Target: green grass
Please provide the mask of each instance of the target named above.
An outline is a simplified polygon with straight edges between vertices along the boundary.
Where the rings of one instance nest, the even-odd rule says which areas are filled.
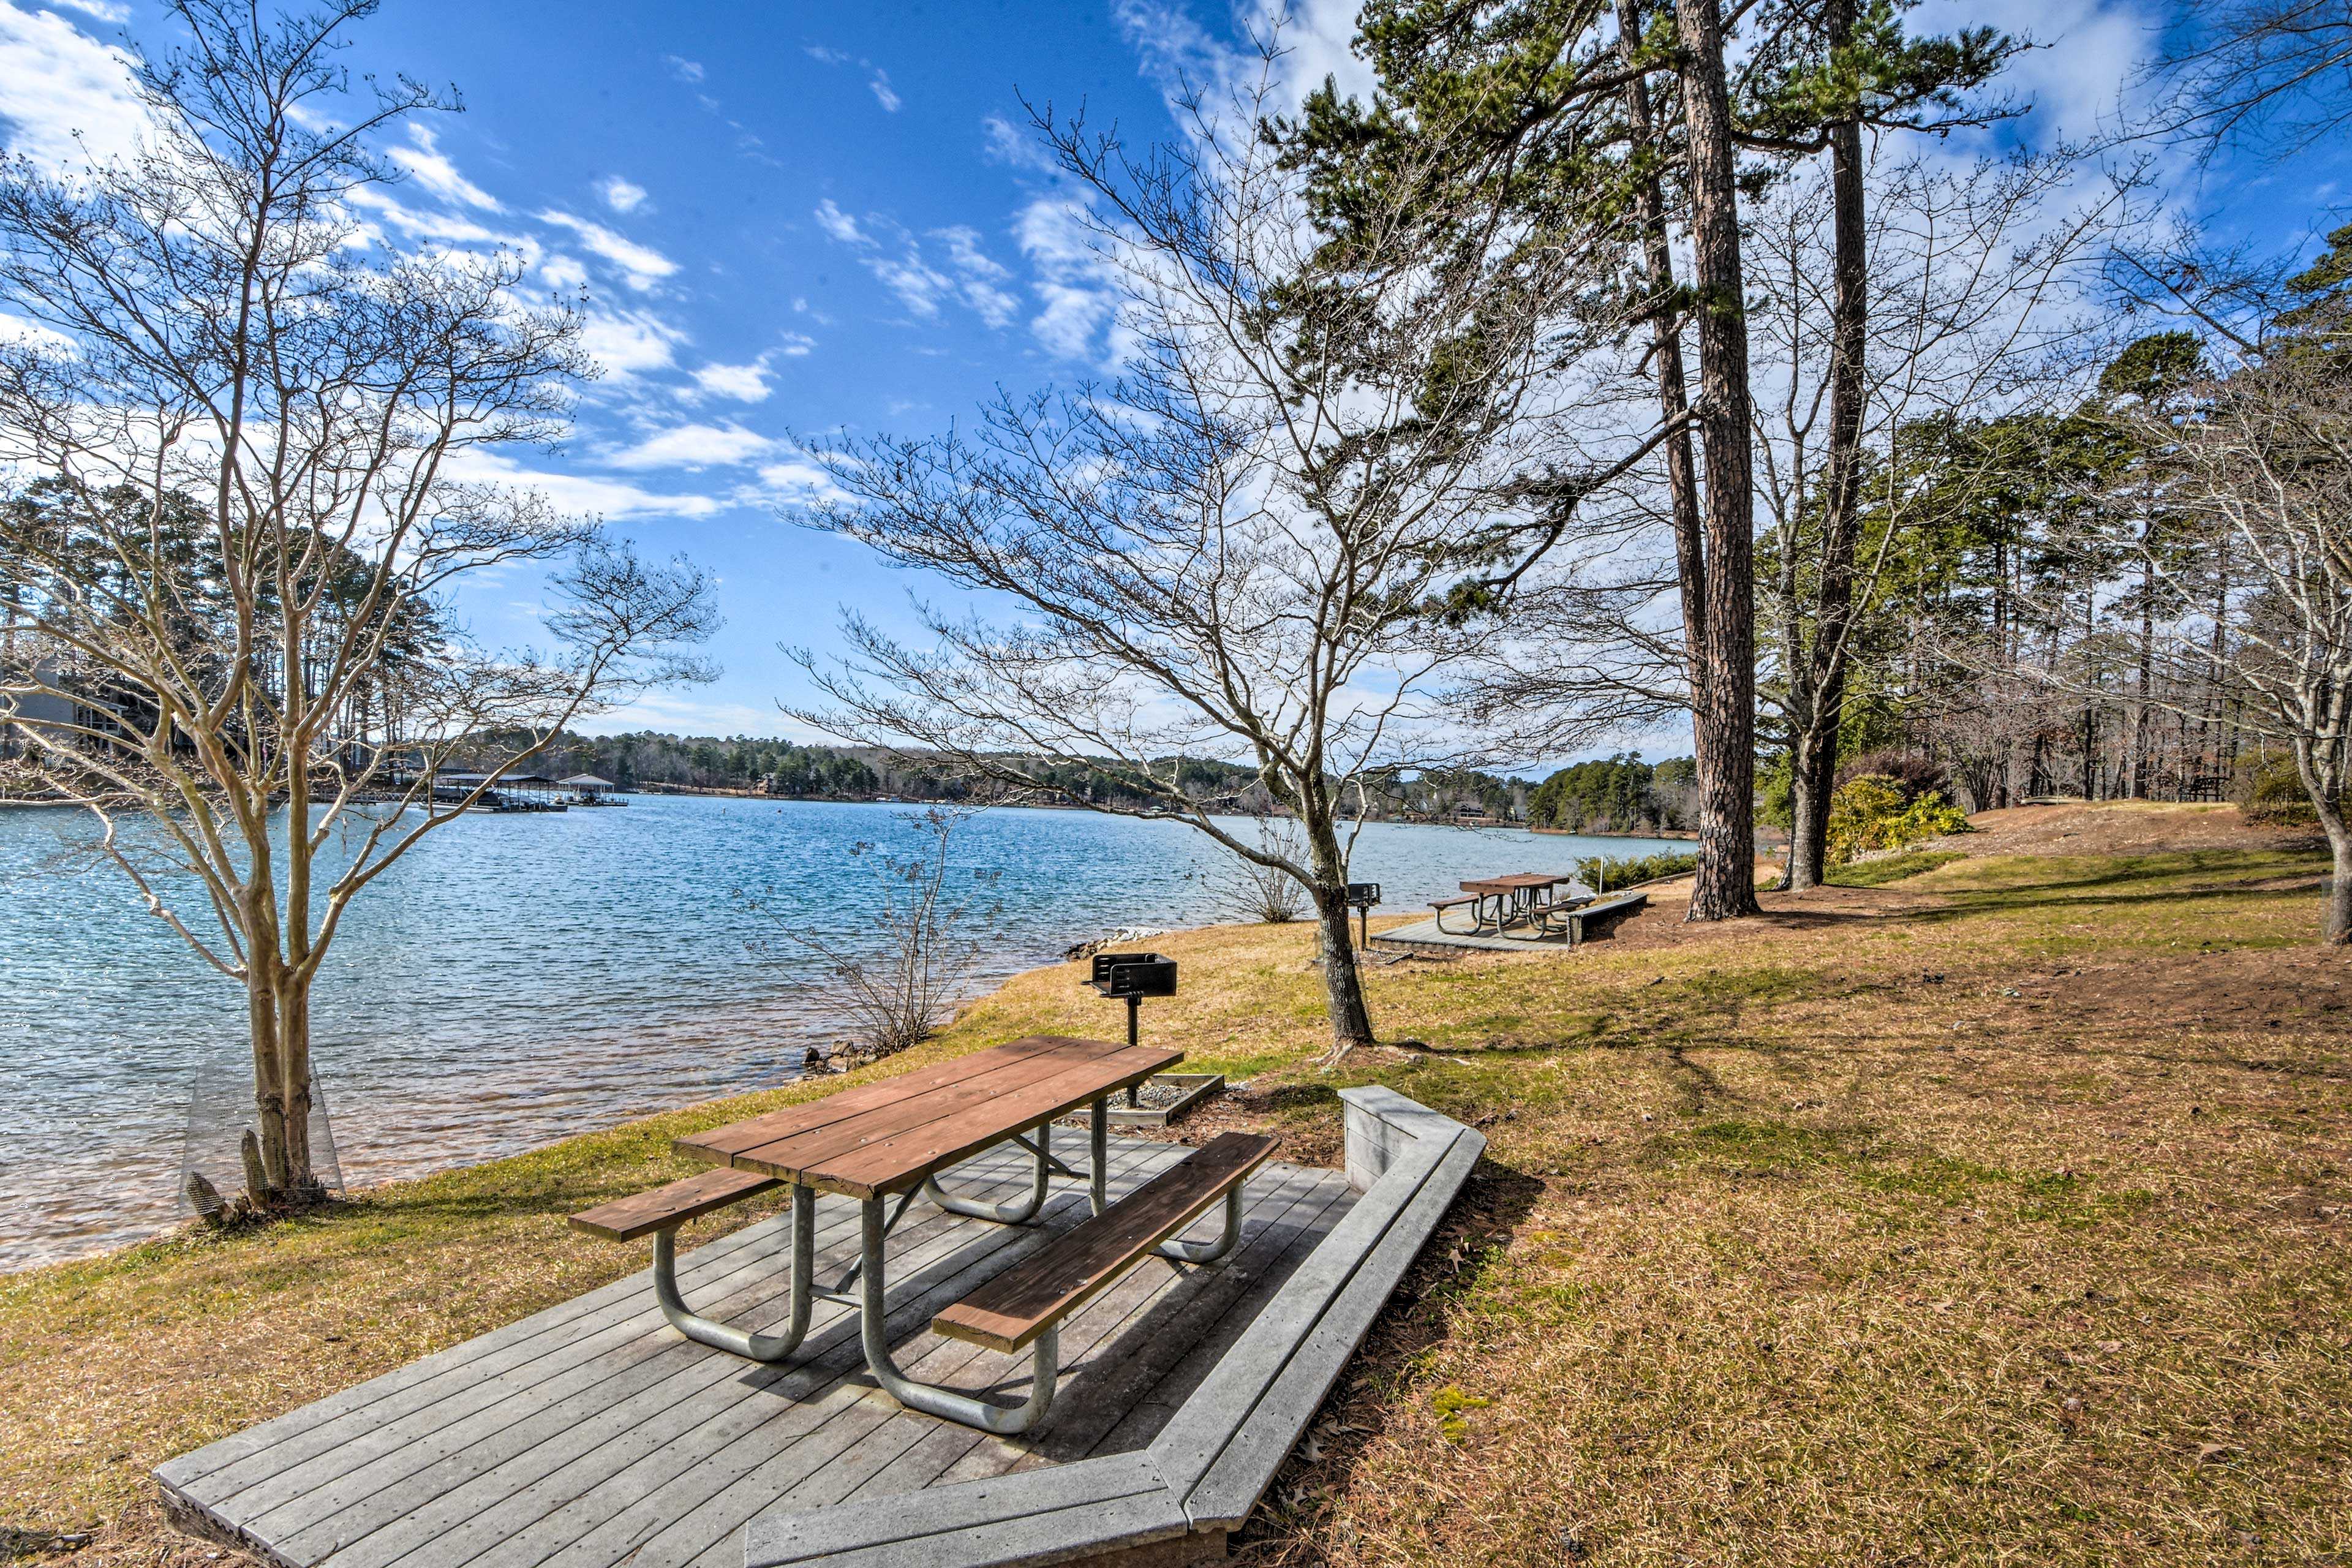
[[[1858,862],[1833,868],[1827,873],[1826,879],[1831,885],[1849,887],[1874,887],[1908,879],[1968,858],[1958,851],[1916,851],[1875,860]]]

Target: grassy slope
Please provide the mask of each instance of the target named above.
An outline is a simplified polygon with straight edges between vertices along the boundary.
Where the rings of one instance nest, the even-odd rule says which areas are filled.
[[[2255,848],[2134,857],[1963,859],[1877,887],[1821,889],[1737,929],[1682,928],[1664,910],[1572,957],[1506,955],[1373,971],[1372,1003],[1387,1037],[1423,1043],[1321,1074],[1322,995],[1304,928],[1227,928],[1164,939],[1187,967],[1183,997],[1146,1011],[1147,1037],[1255,1082],[1241,1113],[1286,1130],[1305,1156],[1335,1154],[1333,1089],[1376,1078],[1486,1129],[1492,1159],[1251,1531],[1260,1562],[2300,1562],[2352,1548],[2352,1078],[2342,956],[2310,948],[2312,858]],[[679,1173],[667,1140],[815,1089],[724,1101],[377,1194],[329,1217],[241,1237],[169,1241],[0,1282],[0,1521],[101,1531],[93,1556],[143,1563],[182,1557],[155,1521],[143,1470],[166,1457],[643,1266],[637,1252],[568,1234],[564,1212]],[[1021,976],[914,1057],[919,1061],[1034,1030],[1108,1033],[1114,1013],[1060,967]]]

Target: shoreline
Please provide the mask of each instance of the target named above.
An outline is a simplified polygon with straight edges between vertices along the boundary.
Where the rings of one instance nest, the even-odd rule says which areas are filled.
[[[523,1146],[435,1161],[345,1184],[340,1202],[351,1202],[405,1184],[432,1181],[513,1161],[539,1157],[580,1140],[599,1137],[639,1122],[688,1112],[701,1105],[793,1089],[813,1079],[844,1077],[922,1048],[926,1041],[887,1057],[863,1061],[843,1069],[804,1064],[782,1079],[718,1094],[631,1109],[625,1113]],[[193,1218],[174,1213],[138,1235],[0,1268],[0,1281],[20,1281],[47,1269],[97,1262],[202,1229]],[[931,1037],[932,1040],[951,1034],[974,1008],[984,1005],[1018,982],[1045,971],[1066,967],[1071,960],[1050,957],[1043,962],[981,976],[971,993],[956,1000]],[[784,1051],[815,1051],[826,1064],[836,1058],[838,1046],[851,1045],[835,1032],[812,1026],[805,1037],[780,1047]],[[1218,929],[1205,926],[1175,928],[1162,934]],[[1115,931],[1085,941],[1097,942],[1112,940]]]
[[[1526,831],[1538,835],[1600,838],[1664,840],[1681,842],[1697,842],[1701,836],[1695,830],[1665,829],[1646,833],[1628,831],[1608,831],[1529,826]]]

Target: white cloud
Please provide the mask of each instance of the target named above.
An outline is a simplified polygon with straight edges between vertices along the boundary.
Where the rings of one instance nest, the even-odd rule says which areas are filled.
[[[886,112],[895,113],[900,109],[902,101],[898,95],[892,89],[886,72],[877,68],[870,81],[869,86],[877,101]]]
[[[677,270],[677,264],[650,247],[639,245],[600,225],[553,208],[539,213],[540,220],[574,231],[590,251],[616,265],[623,272],[629,288],[642,291]]]
[[[1016,127],[1001,116],[992,113],[983,117],[982,123],[984,141],[983,155],[1018,169],[1050,174],[1057,172],[1051,157],[1030,132]]]
[[[131,83],[132,56],[119,47],[96,42],[54,12],[25,10],[9,0],[0,0],[0,121],[7,121],[7,148],[49,169],[77,168],[93,159],[100,163],[132,152],[146,121]]]
[[[771,453],[776,445],[770,439],[738,425],[689,424],[656,434],[605,459],[611,467],[627,469],[678,468],[694,468],[739,466]]]
[[[1021,214],[1015,227],[1016,241],[1036,272],[1035,288],[1044,308],[1030,322],[1033,336],[1052,354],[1066,359],[1088,362],[1103,354],[1102,333],[1116,321],[1119,294],[1107,258],[1097,251],[1084,212],[1071,198],[1047,196],[1033,201]]]
[[[758,469],[759,491],[737,494],[736,500],[745,504],[779,501],[839,499],[844,495],[827,473],[797,453],[786,459],[762,466]]]
[[[783,345],[778,352],[787,357],[802,357],[811,353],[815,341],[800,333],[782,333]]]
[[[446,201],[495,212],[503,210],[500,203],[465,177],[457,169],[453,162],[438,149],[436,132],[420,122],[410,121],[406,128],[415,146],[390,148],[387,155],[405,171],[413,180]]]
[[[634,212],[646,202],[648,194],[646,189],[615,174],[596,184],[596,190],[606,205],[614,211],[624,214]]]
[[[560,509],[574,514],[594,514],[615,519],[646,516],[702,517],[719,510],[722,503],[711,497],[696,494],[659,494],[624,481],[584,475],[527,468],[505,454],[470,447],[452,455],[447,468],[452,477],[467,482],[508,485],[541,491]]]
[[[54,3],[62,5],[103,22],[118,25],[127,20],[131,13],[127,5],[110,3],[110,0],[54,0]]]
[[[73,352],[75,345],[71,338],[40,323],[0,310],[0,343],[19,344],[36,347],[47,353]]]
[[[883,283],[893,290],[911,313],[926,319],[937,316],[940,299],[953,288],[950,279],[926,264],[918,247],[910,242],[903,258],[895,258],[883,256],[867,257],[866,265]]]
[[[872,242],[859,228],[855,219],[841,211],[832,198],[825,198],[813,215],[820,226],[835,239],[843,243],[862,246]]]
[[[951,262],[965,275],[1000,280],[1009,278],[1008,270],[981,250],[981,238],[977,232],[968,226],[959,226],[932,231],[933,235],[948,247]]]
[[[413,239],[427,239],[456,247],[502,247],[518,252],[526,267],[537,264],[544,247],[535,237],[489,228],[469,217],[447,212],[419,209],[404,204],[380,185],[359,185],[347,192],[346,200],[354,207],[367,210],[380,222],[373,232],[382,239],[381,225],[388,225]]]
[[[698,83],[705,79],[706,71],[700,63],[674,55],[669,55],[665,58],[673,76],[681,81],[688,83]]]
[[[674,348],[687,341],[687,333],[642,312],[591,313],[583,324],[583,347],[610,376],[625,379],[639,373],[670,368],[675,363]]]
[[[835,240],[866,252],[860,259],[917,318],[935,318],[943,300],[959,298],[992,326],[1003,326],[1017,313],[1018,300],[1002,286],[1011,273],[983,252],[978,232],[961,226],[932,231],[931,237],[945,246],[952,277],[926,258],[921,244],[888,219],[869,216],[862,224],[827,197],[814,213],[817,222]],[[899,255],[884,254],[880,248],[885,235],[904,247]],[[803,301],[794,300],[795,310],[804,309]]]
[[[835,66],[847,63],[853,57],[845,51],[820,45],[803,45],[803,52],[811,58],[829,66]]]
[[[999,285],[1011,279],[1008,270],[982,251],[980,236],[972,229],[961,226],[934,231],[932,236],[947,246],[950,264],[959,275],[959,292],[970,307],[991,327],[1002,327],[1011,321],[1018,310],[1018,300]]]
[[[586,268],[575,258],[560,254],[549,257],[540,268],[541,279],[550,287],[559,290],[570,290],[583,288],[587,282]]]
[[[761,402],[772,394],[765,358],[750,363],[738,365],[712,363],[700,366],[692,373],[693,379],[704,394],[747,403]]]

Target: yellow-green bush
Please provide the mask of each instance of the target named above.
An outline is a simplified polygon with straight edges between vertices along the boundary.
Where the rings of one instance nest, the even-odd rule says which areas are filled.
[[[1833,863],[1848,863],[1865,852],[1901,849],[1932,837],[1969,830],[1966,816],[1936,792],[1927,792],[1907,802],[1896,781],[1885,775],[1864,774],[1850,780],[1832,794],[1827,830],[1828,858]]]
[[[2293,756],[2282,754],[2253,765],[2241,788],[2241,802],[2248,820],[2276,826],[2316,826],[2317,815]]]

